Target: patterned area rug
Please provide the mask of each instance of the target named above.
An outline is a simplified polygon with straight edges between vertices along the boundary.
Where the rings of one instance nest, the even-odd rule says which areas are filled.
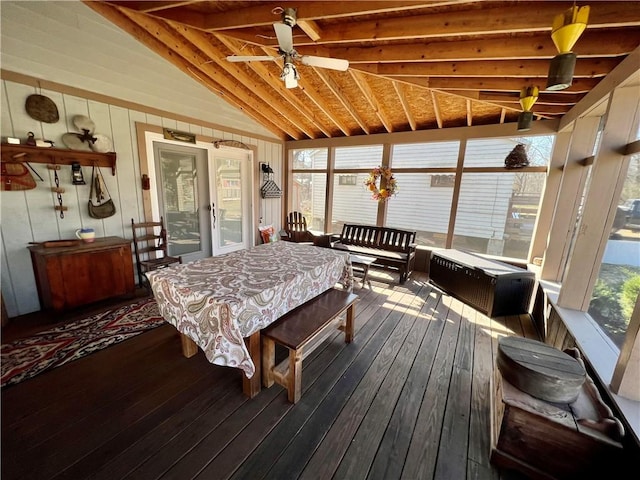
[[[1,345],[0,350],[1,372],[1,387],[18,383],[50,369],[57,367],[137,335],[145,331],[159,326],[165,323],[159,312],[155,299],[150,298],[98,314],[78,321],[70,322],[27,338],[17,340],[11,343]]]

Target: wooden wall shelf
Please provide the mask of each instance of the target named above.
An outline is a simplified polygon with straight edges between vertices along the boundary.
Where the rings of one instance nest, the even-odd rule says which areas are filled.
[[[116,152],[103,153],[65,149],[50,147],[39,147],[20,144],[15,144],[1,143],[1,155],[2,161],[23,161],[33,163],[40,163],[62,165],[71,165],[76,162],[83,166],[87,166],[110,167],[114,176],[116,169]],[[17,154],[27,154],[16,159]]]

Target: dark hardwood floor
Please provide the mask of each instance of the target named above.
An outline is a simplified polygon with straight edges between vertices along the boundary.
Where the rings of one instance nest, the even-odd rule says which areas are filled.
[[[276,384],[251,400],[242,394],[240,371],[209,364],[201,352],[189,359],[183,357],[177,331],[168,324],[13,386],[2,389],[2,480],[49,479],[289,479],[524,479],[516,472],[495,470],[489,462],[490,384],[498,335],[538,336],[526,315],[492,320],[430,286],[425,275],[417,272],[402,286],[379,272],[371,272],[372,288],[354,288],[360,299],[357,306],[355,342],[347,346],[338,330],[304,361],[302,399],[295,405],[288,403],[284,389]]]

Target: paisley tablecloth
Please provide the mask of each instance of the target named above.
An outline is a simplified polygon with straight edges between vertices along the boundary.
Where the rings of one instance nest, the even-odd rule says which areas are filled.
[[[260,330],[288,312],[338,283],[351,290],[353,276],[349,254],[334,250],[290,242],[278,241],[223,255],[146,273],[163,318],[180,332],[191,338],[203,351],[210,363],[239,368],[250,378],[255,374],[255,366],[243,339]]]

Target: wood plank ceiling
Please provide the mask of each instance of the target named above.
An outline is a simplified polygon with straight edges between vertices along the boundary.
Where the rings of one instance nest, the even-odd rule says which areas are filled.
[[[231,1],[86,1],[88,6],[258,122],[285,141],[516,122],[520,111],[519,96],[522,87],[539,86],[540,96],[533,108],[536,119],[561,117],[640,44],[640,9],[637,1],[591,1],[588,26],[573,48],[578,57],[572,86],[562,91],[544,92],[550,60],[558,53],[550,34],[554,17],[572,7],[574,2],[534,1],[343,1],[317,2],[300,0],[296,2]],[[286,89],[281,77],[283,59],[233,63],[225,58],[230,55],[279,55],[273,24],[281,22],[282,8],[296,8],[297,23],[293,28],[294,49],[300,54],[349,60],[349,69],[344,72],[295,63],[300,77],[298,88]]]

